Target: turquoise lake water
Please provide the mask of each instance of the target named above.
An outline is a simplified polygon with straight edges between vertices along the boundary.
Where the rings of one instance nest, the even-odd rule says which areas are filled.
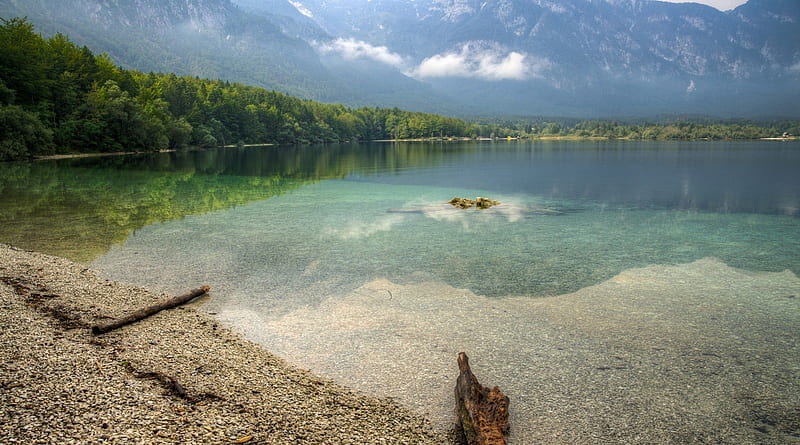
[[[100,265],[120,260],[120,270],[140,270],[168,263],[181,270],[174,275],[187,278],[147,280],[150,285],[185,287],[189,276],[238,293],[254,290],[272,295],[269,305],[277,310],[334,292],[346,292],[377,277],[385,277],[395,282],[441,281],[491,297],[559,295],[601,282],[626,269],[650,265],[683,263],[714,256],[731,266],[756,271],[800,271],[800,154],[797,143],[555,143],[442,144],[418,145],[410,152],[392,145],[362,146],[363,151],[332,159],[323,167],[342,173],[333,180],[322,176],[273,198],[165,223],[145,226],[96,262]],[[451,198],[481,196],[499,200],[504,204],[487,210],[457,210],[443,203]],[[218,170],[226,173],[245,166],[219,165]],[[323,293],[313,287],[320,283],[330,289]]]
[[[456,352],[468,350],[473,363],[505,363],[503,369],[481,368],[478,377],[506,388],[516,405],[512,411],[513,443],[533,443],[543,396],[528,363],[546,358],[551,367],[538,370],[540,376],[581,375],[585,366],[611,355],[639,359],[638,392],[627,394],[628,399],[640,398],[647,381],[679,389],[697,382],[693,362],[671,382],[659,373],[663,360],[683,361],[692,350],[736,351],[736,358],[747,354],[725,340],[759,334],[746,349],[770,350],[777,361],[745,360],[781,371],[783,377],[770,380],[781,396],[762,389],[781,406],[800,407],[798,309],[800,261],[800,142],[707,142],[685,143],[599,142],[515,142],[375,144],[293,148],[266,147],[0,165],[0,241],[64,255],[89,263],[110,278],[175,293],[204,284],[212,287],[212,300],[205,306],[229,325],[295,363],[373,394],[393,396],[428,415],[439,426],[448,424]],[[739,395],[676,389],[664,398],[679,408],[673,422],[697,408],[696,394],[738,405]],[[611,382],[589,378],[595,388],[608,389],[601,395],[584,394],[585,400],[605,400],[612,415],[633,423],[646,412],[615,412]],[[445,204],[452,197],[499,199],[500,205],[484,210],[460,210]],[[785,430],[761,432],[757,424],[736,438],[780,444]],[[716,387],[741,385],[742,372],[716,377],[707,384]],[[419,403],[413,397],[432,383],[438,396],[433,403]],[[416,376],[417,383],[399,383],[387,367],[398,367]],[[790,346],[766,341],[778,335],[788,336]],[[582,351],[586,359],[564,356],[563,350]],[[654,359],[656,349],[675,355]],[[593,302],[591,311],[577,312],[587,302]],[[732,423],[759,422],[733,417]],[[715,316],[708,305],[720,308]]]

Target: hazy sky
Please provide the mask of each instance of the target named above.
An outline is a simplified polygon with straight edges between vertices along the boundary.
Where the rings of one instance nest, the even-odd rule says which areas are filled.
[[[687,3],[692,2],[705,4],[716,8],[723,11],[733,9],[738,6],[747,2],[747,0],[695,0],[691,1],[687,0],[660,0],[675,3]]]

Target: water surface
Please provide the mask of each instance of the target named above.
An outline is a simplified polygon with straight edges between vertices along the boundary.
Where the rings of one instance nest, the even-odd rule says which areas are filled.
[[[800,143],[501,142],[497,143],[337,145],[324,147],[237,149],[50,163],[0,165],[1,239],[86,260],[109,277],[175,293],[207,283],[214,290],[209,310],[250,337],[293,362],[367,392],[396,397],[428,415],[442,428],[450,422],[456,353],[467,351],[480,380],[500,385],[512,398],[512,439],[513,443],[619,441],[680,442],[781,443],[799,435],[800,379],[800,283]],[[443,203],[454,197],[488,196],[503,203],[488,210],[457,210]]]

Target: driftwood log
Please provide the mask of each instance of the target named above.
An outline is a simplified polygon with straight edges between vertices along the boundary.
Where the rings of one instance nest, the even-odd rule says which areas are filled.
[[[455,397],[456,433],[461,435],[462,442],[471,445],[504,445],[508,442],[506,437],[509,431],[508,414],[509,398],[497,387],[489,389],[481,385],[471,371],[467,355],[461,351],[458,356],[458,364],[460,372],[455,389]]]
[[[187,293],[148,307],[143,308],[115,320],[105,323],[101,323],[97,324],[92,327],[92,333],[96,335],[105,333],[123,326],[136,322],[163,310],[173,308],[186,303],[208,292],[210,288],[204,285],[203,287],[191,290]]]

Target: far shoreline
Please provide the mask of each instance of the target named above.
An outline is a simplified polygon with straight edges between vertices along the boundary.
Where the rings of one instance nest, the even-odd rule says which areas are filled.
[[[168,153],[178,151],[174,149],[169,149],[167,150],[145,151],[135,151],[113,152],[87,153],[80,153],[62,154],[39,156],[33,158],[34,161],[70,159],[79,158],[100,157],[119,156],[145,154],[152,153]]]
[[[623,137],[619,138],[596,136],[575,136],[571,135],[559,136],[520,137],[479,137],[475,138],[459,137],[408,138],[402,139],[383,139],[367,141],[355,141],[355,143],[387,143],[410,142],[475,142],[550,141],[594,142],[599,141],[657,142],[737,142],[760,141],[800,141],[800,136],[778,137],[769,137],[753,139],[712,139],[708,138],[694,139],[639,139]],[[143,150],[139,151],[73,153],[35,156],[30,160],[39,161],[99,157],[121,156],[160,153],[169,153],[183,151],[176,149],[165,149],[152,151]],[[233,145],[232,144],[210,147],[190,147],[185,150],[198,150],[223,148],[279,147],[281,144],[269,143],[253,143],[249,144]],[[333,143],[350,143],[348,140]],[[299,145],[315,145],[313,144],[295,144]]]

